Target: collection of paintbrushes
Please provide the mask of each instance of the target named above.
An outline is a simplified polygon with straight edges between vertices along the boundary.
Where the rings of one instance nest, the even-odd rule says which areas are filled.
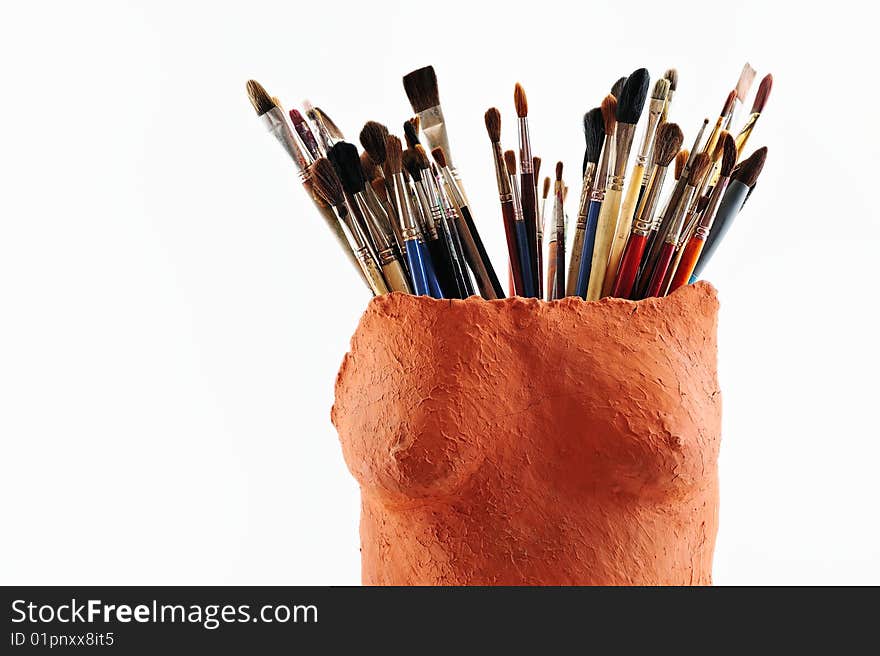
[[[704,121],[690,150],[682,150],[683,130],[667,120],[679,74],[672,68],[651,86],[647,69],[639,69],[616,82],[600,106],[583,115],[585,149],[576,222],[573,235],[567,234],[566,195],[562,162],[556,164],[554,181],[546,176],[539,196],[540,158],[533,156],[525,90],[517,83],[514,93],[518,153],[501,147],[501,111],[491,107],[484,116],[492,151],[509,259],[509,293],[550,300],[575,295],[591,301],[607,296],[634,299],[663,295],[697,279],[755,186],[767,155],[764,147],[743,158],[743,149],[770,95],[772,76],[762,78],[750,114],[736,136],[730,131],[738,105],[744,102],[756,73],[747,63],[708,135],[709,118]],[[246,90],[256,112],[293,161],[314,204],[374,295],[397,291],[441,298],[465,298],[477,293],[487,299],[505,298],[504,289],[484,246],[451,151],[434,69],[429,66],[409,73],[402,79],[415,116],[403,125],[404,143],[379,122],[367,121],[359,136],[363,152],[347,140],[326,113],[306,102],[305,115],[293,108],[289,113],[257,81],[248,81]],[[672,165],[676,182],[661,206],[665,177]],[[631,170],[629,165],[640,122],[643,126]],[[552,190],[550,213],[546,202]]]

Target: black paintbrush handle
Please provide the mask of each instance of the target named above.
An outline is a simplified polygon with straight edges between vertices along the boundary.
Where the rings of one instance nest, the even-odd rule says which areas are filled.
[[[461,206],[461,215],[465,223],[464,227],[468,232],[476,250],[476,255],[482,263],[482,267],[488,277],[488,281],[491,286],[496,298],[501,299],[505,298],[505,294],[503,289],[477,229],[472,216],[467,206]]]
[[[426,243],[435,269],[436,277],[444,297],[449,298],[463,298],[464,290],[460,289],[453,269],[450,252],[446,240],[439,236],[437,239],[428,239]]]
[[[457,284],[461,294],[460,298],[467,298],[475,294],[474,288],[468,272],[464,252],[459,234],[455,222],[444,216],[441,220],[444,238],[447,242],[450,254],[450,260]]]
[[[537,210],[534,177],[531,172],[521,174],[521,201],[524,220],[526,224],[526,230],[528,237],[529,257],[533,280],[538,280],[537,265],[537,247],[536,242]]]

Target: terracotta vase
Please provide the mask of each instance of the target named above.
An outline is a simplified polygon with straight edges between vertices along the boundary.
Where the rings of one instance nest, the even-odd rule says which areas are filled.
[[[721,399],[716,376],[717,297],[711,285],[697,282],[663,298],[634,302],[612,298],[593,303],[571,298],[549,303],[529,299],[442,301],[394,293],[373,299],[364,313],[338,375],[332,418],[340,437],[346,462],[362,489],[362,581],[372,585],[457,585],[710,584],[718,511],[717,458],[720,440]]]

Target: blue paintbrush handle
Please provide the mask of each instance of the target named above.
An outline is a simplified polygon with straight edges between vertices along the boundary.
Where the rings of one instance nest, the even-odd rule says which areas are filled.
[[[581,256],[580,268],[578,274],[576,289],[576,294],[585,299],[588,289],[591,271],[593,249],[594,249],[596,235],[599,216],[602,203],[598,201],[591,200],[589,204]]]
[[[426,243],[419,241],[418,245],[430,295],[435,298],[440,299],[444,298],[438,279],[430,251]]]
[[[411,277],[416,295],[430,295],[430,292],[422,260],[421,253],[417,239],[405,240],[405,248]]]
[[[524,296],[528,297],[532,297],[536,296],[535,285],[531,264],[529,247],[528,232],[525,220],[515,220],[516,230],[517,246],[522,272],[524,291]]]

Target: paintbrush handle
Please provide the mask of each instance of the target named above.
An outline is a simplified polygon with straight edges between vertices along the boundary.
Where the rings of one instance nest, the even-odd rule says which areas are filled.
[[[469,228],[467,219],[464,219],[465,215],[470,216],[467,207],[460,207],[460,214],[456,213],[455,226],[459,235],[467,264],[474,275],[481,296],[489,300],[498,298],[494,285],[498,278],[493,279],[482,258],[478,247],[472,233]]]
[[[620,262],[620,269],[610,295],[616,298],[630,298],[641,259],[647,243],[647,235],[636,233],[631,233]]]
[[[375,295],[381,295],[389,293],[390,290],[381,271],[378,266],[368,247],[363,247],[356,252],[356,256],[365,278],[368,282],[368,285]]]
[[[508,251],[511,274],[513,278],[514,294],[521,296],[525,296],[521,262],[520,261],[520,254],[518,250],[516,229],[515,212],[513,200],[501,202],[502,215]]]
[[[521,202],[524,221],[526,226],[528,239],[527,243],[529,256],[528,264],[531,271],[533,281],[537,279],[537,261],[536,230],[537,222],[536,213],[537,209],[534,179],[534,175],[530,172],[521,174]],[[533,292],[530,296],[536,296],[536,288],[533,287]]]
[[[413,289],[416,295],[430,295],[430,291],[427,278],[425,271],[421,252],[417,238],[405,240],[404,245]]]
[[[578,273],[576,288],[576,295],[586,299],[589,284],[591,277],[592,255],[602,202],[591,200],[589,204],[588,209],[581,255],[580,267]]]
[[[670,293],[687,284],[700,257],[705,241],[700,238],[695,236],[690,239],[684,247],[680,261],[672,280],[669,289]]]
[[[558,242],[554,239],[548,243],[548,252],[547,279],[548,283],[545,297],[548,302],[554,299],[555,291],[557,262],[556,253]]]
[[[610,250],[616,227],[617,218],[621,202],[621,191],[611,188],[606,191],[606,195],[600,210],[592,256],[590,280],[587,292],[586,300],[598,300],[601,296],[610,254]]]
[[[652,228],[642,265],[636,280],[634,298],[644,298],[647,292],[647,287],[656,264],[661,248],[673,226],[672,218],[675,213],[688,185],[683,174],[676,184],[663,210],[659,216],[657,229]]]
[[[615,233],[612,243],[602,291],[602,297],[611,295],[620,265],[624,249],[631,233],[633,219],[637,205],[641,183],[644,177],[644,166],[637,163],[633,169],[629,184],[619,214]]]
[[[557,299],[565,297],[565,282],[566,278],[565,255],[565,241],[563,232],[562,236],[558,235],[556,240],[555,267],[555,281],[551,282],[551,278],[548,275],[548,286],[554,284],[554,290],[552,298]]]
[[[660,249],[656,266],[651,274],[646,292],[645,297],[655,297],[660,295],[662,286],[668,269],[674,254],[675,245],[668,241],[664,241]]]
[[[482,284],[488,283],[494,295],[485,298],[496,298],[501,299],[505,298],[505,293],[486,250],[468,206],[464,205],[460,208],[462,218],[464,222],[466,237],[472,243],[475,250],[475,255],[477,260],[481,266],[482,275],[486,277]]]
[[[699,277],[721,242],[726,235],[742,207],[749,192],[749,187],[738,180],[732,180],[725,191],[702,252],[695,267],[694,274]]]
[[[440,300],[444,298],[443,292],[438,281],[435,268],[429,247],[426,242],[419,240],[418,245],[422,264],[424,269],[429,291],[429,295]]]
[[[406,273],[399,259],[395,257],[382,265],[382,270],[385,278],[391,291],[397,291],[411,294],[412,292]]]
[[[580,268],[585,231],[585,224],[579,222],[575,229],[572,246],[572,250],[569,259],[568,273],[567,277],[566,296],[572,296],[576,294],[578,275]]]
[[[448,242],[450,255],[450,259],[458,286],[461,291],[461,298],[467,298],[474,295],[475,291],[469,274],[457,222],[451,218],[444,216],[441,220],[445,236]]]
[[[528,229],[524,220],[515,221],[517,247],[523,280],[524,297],[535,297],[535,286],[531,268],[528,263],[529,254],[528,249]]]
[[[452,259],[449,250],[449,245],[444,237],[441,236],[436,239],[427,239],[426,246],[434,266],[434,270],[439,287],[444,297],[449,298],[464,298],[464,291],[459,287],[452,263]]]
[[[358,272],[361,278],[368,288],[376,293],[370,280],[364,271],[345,235],[335,210],[316,195],[313,190],[312,185],[310,180],[306,180],[303,185],[313,202],[316,208],[324,221],[348,259]]]

